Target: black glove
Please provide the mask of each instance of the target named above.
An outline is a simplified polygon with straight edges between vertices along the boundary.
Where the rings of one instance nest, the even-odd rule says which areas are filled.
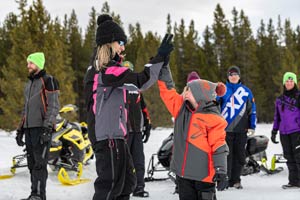
[[[25,144],[23,140],[24,132],[24,130],[22,129],[18,129],[16,135],[16,139],[15,137],[17,145],[20,146],[24,146]]]
[[[150,134],[151,126],[152,128],[151,124],[148,124],[144,126],[143,131],[143,143],[146,143],[148,141]]]
[[[216,187],[218,191],[222,191],[228,188],[228,178],[227,174],[220,174],[216,173],[213,179],[214,183],[215,181],[217,185]]]
[[[276,140],[277,131],[276,130],[272,130],[271,135],[271,141],[275,144],[280,143],[277,141]]]
[[[52,137],[52,133],[53,131],[51,127],[43,127],[42,129],[42,133],[40,137],[40,143],[43,144],[48,142],[51,141]]]
[[[158,54],[166,59],[168,59],[169,54],[173,51],[174,47],[172,43],[171,42],[171,41],[173,37],[173,35],[171,34],[166,34],[163,39],[161,43],[159,48],[158,49]]]

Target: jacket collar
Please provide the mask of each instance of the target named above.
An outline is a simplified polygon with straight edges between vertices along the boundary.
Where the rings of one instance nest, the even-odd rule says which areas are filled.
[[[36,79],[40,79],[38,78],[43,77],[46,73],[46,71],[45,70],[41,70],[40,72],[36,74],[32,74],[27,77],[31,80]]]

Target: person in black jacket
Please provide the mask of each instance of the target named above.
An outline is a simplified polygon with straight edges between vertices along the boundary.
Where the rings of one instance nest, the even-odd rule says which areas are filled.
[[[127,100],[128,108],[127,106],[128,112],[128,122],[127,128],[129,133],[127,142],[132,156],[137,178],[137,185],[133,193],[133,196],[142,197],[149,197],[149,193],[144,190],[145,184],[144,180],[145,166],[145,162],[144,147],[143,143],[146,143],[149,139],[151,127],[150,116],[145,103],[142,93],[138,91],[128,91]],[[126,67],[130,68],[133,72],[133,65],[128,61],[121,63]]]
[[[43,52],[36,52],[28,56],[27,61],[28,62],[27,66],[29,73],[29,80],[26,84],[24,94],[25,100],[22,119],[17,131],[16,141],[19,146],[24,146],[26,143],[27,158],[28,168],[30,172],[31,180],[31,193],[29,197],[22,200],[46,200],[46,183],[48,175],[47,166],[49,151],[51,143],[52,133],[55,127],[56,119],[60,107],[58,98],[59,92],[59,87],[58,82],[52,75],[47,75],[44,69],[45,58]],[[25,134],[25,144],[23,141],[23,137]]]

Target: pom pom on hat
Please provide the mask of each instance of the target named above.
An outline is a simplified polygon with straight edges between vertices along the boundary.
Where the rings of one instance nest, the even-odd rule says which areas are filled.
[[[218,82],[217,85],[216,90],[217,96],[221,97],[225,95],[226,93],[226,91],[227,89],[225,84],[221,82]]]
[[[113,19],[110,15],[106,14],[102,14],[104,15],[100,15],[97,19],[97,24],[98,26],[104,22],[109,20],[112,21],[113,21]]]
[[[192,72],[188,74],[187,81],[188,82],[198,79],[200,79],[200,77],[197,72],[193,71]]]

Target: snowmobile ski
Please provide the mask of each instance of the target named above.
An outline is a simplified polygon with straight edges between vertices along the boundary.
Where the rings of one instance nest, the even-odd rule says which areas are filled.
[[[91,180],[89,179],[83,179],[81,178],[83,169],[82,168],[82,163],[78,163],[78,165],[77,174],[75,179],[71,179],[68,173],[65,168],[61,167],[58,173],[58,180],[64,185],[76,185],[88,182]]]
[[[21,154],[23,155],[18,155],[13,157],[12,162],[12,167],[10,169],[10,174],[8,174],[0,175],[0,180],[7,179],[14,177],[16,173],[16,168],[22,167],[24,166],[28,166],[22,162],[26,159],[27,154]]]
[[[260,167],[261,167],[261,171],[262,170],[268,174],[273,175],[271,174],[276,174],[282,171],[283,171],[283,167],[279,167],[275,168],[275,165],[274,165],[272,160],[271,168],[268,168],[267,164],[266,159],[262,159],[262,163]]]

